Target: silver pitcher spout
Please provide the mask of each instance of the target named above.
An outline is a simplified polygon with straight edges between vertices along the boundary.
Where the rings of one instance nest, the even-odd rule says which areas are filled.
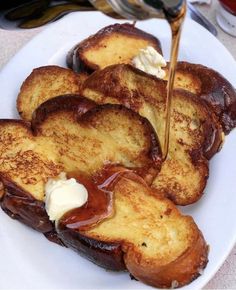
[[[153,18],[165,18],[169,21],[178,17],[186,4],[186,0],[118,0],[120,1],[112,0],[90,0],[90,3],[98,10],[114,18],[123,18],[131,20],[143,20]]]

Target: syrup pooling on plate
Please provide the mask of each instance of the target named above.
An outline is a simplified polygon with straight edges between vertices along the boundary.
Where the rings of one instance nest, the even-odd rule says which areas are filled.
[[[89,177],[81,173],[77,172],[71,172],[67,174],[68,178],[74,178],[80,183],[84,185],[88,192],[88,200],[84,206],[69,211],[60,219],[59,223],[59,227],[65,227],[76,230],[85,230],[95,225],[107,217],[112,216],[113,212],[113,190],[116,184],[127,170],[120,168],[116,168],[118,169],[108,167],[103,169],[100,173],[92,177]]]

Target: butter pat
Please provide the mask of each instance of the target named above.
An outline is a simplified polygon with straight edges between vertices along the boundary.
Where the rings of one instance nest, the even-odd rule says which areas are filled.
[[[140,53],[132,60],[132,64],[137,68],[147,73],[155,76],[159,78],[164,78],[166,74],[164,70],[161,68],[166,66],[166,62],[162,55],[157,52],[153,47],[149,46],[148,46],[144,49],[140,49]]]
[[[81,207],[87,202],[88,198],[88,192],[86,188],[81,184],[77,182],[74,178],[67,179],[65,173],[61,173],[58,179],[49,179],[45,187],[45,207],[49,217],[50,221],[57,221],[67,212],[75,208]]]

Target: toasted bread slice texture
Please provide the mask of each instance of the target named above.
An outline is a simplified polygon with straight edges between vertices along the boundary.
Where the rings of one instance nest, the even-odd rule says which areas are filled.
[[[60,95],[69,94],[79,94],[82,84],[86,78],[86,74],[77,74],[72,71],[68,69],[57,66],[44,66],[34,69],[32,72],[26,79],[23,83],[20,89],[20,92],[17,98],[17,109],[22,119],[29,121],[32,119],[32,114],[35,109],[41,104],[49,99]]]
[[[178,62],[177,67],[174,87],[181,88],[189,91],[195,94],[208,103],[213,109],[216,115],[217,115],[225,133],[228,134],[232,129],[236,127],[236,91],[230,83],[219,73],[214,70],[202,65],[198,64],[194,64],[186,62]],[[166,68],[167,72],[166,77],[168,76],[168,68]]]
[[[153,183],[153,187],[157,188],[176,203],[182,205],[186,205],[197,201],[201,196],[205,187],[208,174],[208,159],[212,157],[219,149],[222,141],[222,130],[212,109],[208,107],[205,102],[189,92],[179,90],[175,92],[173,100],[173,112],[171,121],[170,142],[170,147],[167,160],[163,164],[162,169]],[[166,81],[158,79],[145,73],[140,71],[129,65],[114,65],[95,72],[84,82],[82,94],[98,103],[120,103],[128,107],[144,116],[150,121],[157,133],[161,144],[164,142],[164,129],[165,117],[164,116],[166,92]]]
[[[77,112],[76,114],[70,110],[59,110],[46,115],[42,122],[37,118],[41,115],[40,110],[45,111],[44,105],[47,107],[47,102],[35,111],[35,116],[37,127],[34,129],[37,134],[52,138],[57,146],[61,154],[60,160],[63,164],[66,172],[79,170],[89,175],[93,174],[102,168],[101,164],[121,164],[138,172],[147,180],[151,182],[159,170],[161,165],[161,152],[156,134],[149,121],[123,106],[106,104],[95,107],[87,112],[77,119]]]
[[[156,194],[138,177],[133,174],[129,174],[125,173],[116,183],[113,190],[113,211],[111,215],[105,219],[85,230],[81,230],[77,225],[73,210],[65,214],[59,222],[57,229],[59,236],[67,246],[72,248],[94,262],[108,269],[119,270],[127,268],[130,273],[137,279],[145,283],[153,286],[162,288],[179,287],[187,284],[200,275],[202,269],[206,266],[207,262],[208,248],[202,234],[191,217],[182,215],[171,201],[160,197]],[[78,214],[80,209],[76,209]]]
[[[93,102],[77,96],[72,102],[72,95],[68,100],[66,107],[62,107],[66,100],[59,97],[54,100],[49,100],[40,106],[36,112],[32,131],[30,123],[19,120],[0,120],[0,177],[6,191],[1,197],[1,205],[8,214],[29,224],[36,229],[44,232],[48,230],[49,224],[46,225],[46,230],[42,222],[42,204],[44,200],[44,188],[48,179],[58,176],[60,172],[80,171],[89,176],[94,174],[108,164],[131,168],[142,176],[150,183],[159,171],[161,164],[161,153],[156,135],[152,127],[148,121],[134,112],[124,107],[115,105],[93,106]],[[32,220],[32,212],[36,213]],[[87,113],[85,110],[87,101]]]
[[[132,59],[139,53],[140,49],[146,48],[147,46],[151,46],[156,49],[160,53],[162,53],[160,43],[158,39],[152,35],[145,32],[137,28],[131,24],[126,23],[122,24],[116,24],[108,26],[100,30],[95,34],[84,40],[71,49],[67,56],[67,66],[78,72],[85,72],[90,73],[98,69],[100,69],[113,64],[126,63],[131,63]]]

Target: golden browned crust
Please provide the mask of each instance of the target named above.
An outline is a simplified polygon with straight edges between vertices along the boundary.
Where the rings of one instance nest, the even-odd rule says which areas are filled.
[[[162,288],[174,288],[181,287],[188,284],[194,280],[203,273],[203,269],[205,268],[208,261],[208,247],[200,231],[196,235],[196,239],[188,249],[179,257],[174,261],[167,265],[160,267],[150,267],[148,261],[145,265],[141,265],[137,255],[131,252],[127,254],[124,258],[127,268],[132,274],[137,279],[145,283],[155,287]]]
[[[59,236],[68,247],[70,247],[93,262],[107,269],[115,270],[128,269],[132,276],[136,279],[153,286],[162,288],[179,287],[187,284],[199,276],[206,265],[208,260],[208,248],[202,234],[192,219],[192,218],[181,215],[173,203],[156,195],[141,181],[139,177],[129,173],[124,173],[115,186],[113,192],[113,214],[99,223],[86,230],[82,230],[66,223],[71,213],[67,213],[60,221],[57,229]]]
[[[166,92],[166,87],[167,83],[165,80],[157,79],[155,76],[149,75],[142,71],[137,69],[131,65],[123,64],[115,64],[98,71],[94,72],[84,83],[82,87],[82,94],[87,95],[88,98],[91,98],[89,91],[94,91],[96,95],[94,101],[101,104],[106,103],[110,100],[113,103],[120,103],[131,109],[135,111],[139,111],[143,104],[145,100],[149,101],[154,104],[160,101],[150,93],[152,91],[156,92],[161,101],[163,102]],[[132,87],[132,81],[136,87],[129,89],[129,82]],[[125,74],[127,79],[121,77]],[[149,81],[148,85],[144,82]],[[148,90],[149,95],[146,94]]]
[[[0,176],[2,185],[1,204],[2,209],[11,217],[18,220],[42,233],[50,240],[59,244],[64,245],[55,232],[54,225],[50,222],[44,206],[44,188],[48,178],[55,177],[62,171],[84,170],[89,175],[91,157],[97,171],[102,168],[109,160],[110,154],[114,164],[126,162],[127,167],[135,165],[133,169],[151,183],[161,164],[161,154],[155,133],[148,121],[124,107],[111,105],[105,106],[98,106],[92,101],[76,95],[67,95],[51,99],[42,104],[36,111],[32,123],[32,130],[30,123],[20,120],[0,120],[1,143],[0,150]],[[111,119],[115,115],[122,115],[125,120],[131,122],[125,127],[134,126],[137,132],[136,138],[140,145],[144,141],[143,148],[125,151],[126,144],[120,148],[103,146],[104,139],[109,143],[109,139],[112,139],[112,134],[109,130],[117,126],[120,131],[123,129],[114,123],[106,126],[102,115],[108,115]],[[71,125],[77,132],[79,136],[85,129],[88,135],[90,129],[97,133],[88,137],[96,145],[96,138],[99,144],[98,149],[94,148],[97,153],[86,157],[92,148],[83,138],[72,146],[74,137],[69,133]],[[108,152],[106,158],[102,159],[102,152],[107,151],[113,148],[114,152]],[[129,128],[120,137],[125,139],[129,137]],[[72,155],[66,154],[66,147],[70,151],[75,150]],[[59,124],[48,119],[60,119]],[[44,132],[45,123],[49,128]],[[120,150],[117,157],[115,150]],[[77,129],[76,123],[81,124]],[[127,154],[131,154],[126,161]],[[57,135],[59,130],[61,134]],[[85,150],[89,151],[87,155]],[[104,128],[104,132],[100,131]],[[132,141],[132,128],[131,136]]]
[[[130,63],[133,58],[138,52],[139,48],[144,48],[149,45],[154,47],[159,53],[162,53],[161,45],[158,39],[152,35],[145,32],[137,28],[134,25],[127,23],[123,24],[116,24],[108,26],[102,29],[95,34],[89,37],[78,44],[70,50],[67,56],[67,63],[68,67],[78,72],[83,72],[90,73],[100,68],[105,67],[99,63],[98,59],[93,61],[89,60],[87,54],[91,55],[95,54],[99,51],[98,57],[105,55],[104,59],[110,58],[109,65],[120,63]],[[110,52],[109,47],[119,37],[118,41],[120,45],[116,46],[116,50],[112,49]],[[127,45],[127,41],[130,41],[129,45]]]
[[[79,94],[81,89],[81,85],[87,77],[85,73],[77,74],[71,70],[57,66],[45,66],[34,69],[30,75],[26,79],[23,83],[20,89],[20,92],[17,98],[17,109],[19,113],[22,118],[29,121],[31,120],[33,111],[41,104],[51,98],[55,97],[59,95],[72,94]]]
[[[160,168],[161,164],[161,153],[156,135],[148,121],[132,111],[124,107],[111,105],[98,106],[93,109],[95,103],[82,97],[70,96],[67,99],[60,97],[48,101],[37,109],[32,123],[33,129],[33,135],[30,126],[30,124],[19,120],[0,120],[1,144],[0,153],[0,172],[9,180],[17,184],[26,191],[31,193],[37,200],[42,200],[43,196],[44,185],[49,177],[57,176],[60,172],[69,168],[69,171],[77,170],[84,171],[85,174],[91,174],[102,168],[106,163],[117,164],[121,164],[125,163],[127,167],[131,167],[149,178],[150,171],[155,176]],[[118,137],[126,141],[122,143],[118,142]],[[92,157],[93,162],[90,162]]]
[[[3,182],[5,190],[3,197],[1,200],[1,207],[11,218],[20,220],[20,221],[29,226],[40,232],[45,233],[49,232],[53,230],[53,224],[49,220],[48,216],[46,212],[44,202],[35,199],[31,194],[27,192],[18,185],[11,180],[9,180],[1,173],[1,181]]]
[[[31,150],[34,146],[34,142],[30,143],[33,137],[31,132],[30,123],[20,120],[0,120],[1,136],[0,165],[1,169],[0,178],[3,185],[4,191],[0,201],[1,207],[11,218],[16,219],[44,234],[48,234],[54,231],[53,226],[49,219],[44,207],[44,203],[42,199],[37,198],[39,194],[39,189],[42,183],[45,183],[49,177],[55,176],[59,174],[61,170],[61,167],[55,164],[53,158],[44,158],[36,149],[35,153]],[[21,146],[25,147],[22,143],[30,145],[24,149],[26,150],[21,150]],[[58,239],[56,242],[60,243]]]
[[[0,205],[3,211],[13,219],[15,219],[36,230],[44,234],[49,240],[54,242],[62,246],[64,246],[63,242],[60,239],[55,231],[53,223],[49,219],[48,215],[46,211],[44,202],[35,199],[32,195],[21,188],[16,184],[10,180],[10,181],[1,174],[1,180],[4,186],[4,192],[0,201]]]
[[[44,233],[46,237],[60,244],[70,247],[94,262],[108,269],[117,270],[129,270],[131,275],[145,283],[159,287],[171,286],[173,279],[181,285],[187,284],[198,275],[207,262],[207,246],[199,230],[191,218],[182,216],[173,204],[167,199],[160,198],[161,193],[154,193],[141,178],[132,172],[137,172],[149,182],[157,174],[161,164],[161,152],[156,134],[149,121],[131,110],[121,105],[110,104],[98,105],[91,101],[79,96],[70,95],[48,100],[35,111],[32,122],[33,132],[30,123],[19,120],[0,120],[0,134],[1,138],[0,149],[0,177],[5,189],[1,202],[1,206],[7,214]],[[48,219],[43,203],[45,182],[51,177],[57,176],[61,171],[70,172],[80,172],[92,176],[104,167],[104,162],[124,166],[134,171],[121,170],[122,175],[114,185],[113,194],[113,210],[109,216],[100,220],[94,225],[85,230],[69,227],[61,221],[56,229],[56,233],[52,224]],[[182,266],[189,265],[183,270]]]
[[[43,103],[34,111],[31,122],[32,127],[35,131],[39,127],[50,114],[60,111],[68,111],[75,112],[75,114],[79,117],[96,106],[97,106],[97,104],[91,100],[90,100],[79,95],[67,94],[69,95],[63,95],[52,98],[48,100]]]
[[[175,81],[175,87],[183,88],[194,93],[207,102],[207,104],[213,108],[214,112],[218,117],[222,125],[224,131],[227,135],[236,125],[236,92],[232,85],[219,73],[214,70],[202,65],[198,64],[194,64],[186,62],[178,62]]]
[[[199,155],[203,155],[207,160],[211,159],[221,148],[222,140],[222,128],[219,123],[217,118],[213,112],[205,102],[199,100],[196,95],[181,89],[176,89],[174,93],[174,99],[177,99],[186,104],[197,108],[200,112],[199,121],[203,122],[200,124],[201,130],[195,132],[196,136],[192,137],[197,139],[201,142],[198,146],[198,148],[189,148],[189,153],[192,159],[193,163],[196,163],[201,159]],[[199,125],[193,122],[189,126]]]
[[[212,109],[202,100],[192,93],[182,90],[176,90],[174,94],[170,136],[170,147],[167,160],[163,164],[161,170],[152,185],[177,204],[186,205],[195,202],[201,197],[207,181],[209,171],[208,166],[208,161],[220,148],[222,141],[222,129]],[[164,113],[166,93],[166,81],[158,79],[143,72],[129,65],[122,64],[110,66],[95,72],[84,82],[82,94],[98,103],[119,103],[128,107],[146,117],[150,121],[157,133],[162,145],[164,141],[164,126],[165,118]]]
[[[101,241],[97,239],[94,239],[76,231],[72,229],[66,228],[61,228],[59,231],[59,235],[60,239],[64,241],[67,247],[71,248],[77,252],[77,253],[86,258],[92,262],[108,270],[117,271],[121,271],[127,269],[124,263],[123,256],[124,254],[122,250],[121,244],[118,242],[107,242]]]
[[[160,145],[156,134],[153,128],[150,123],[147,119],[142,117],[135,112],[127,108],[122,105],[112,104],[105,104],[101,105],[95,107],[90,110],[85,114],[84,114],[78,119],[80,123],[85,124],[89,124],[96,128],[102,128],[103,124],[97,124],[97,120],[101,114],[107,114],[108,118],[105,121],[109,118],[109,111],[114,109],[117,114],[121,113],[125,115],[127,111],[127,114],[129,117],[130,124],[132,124],[133,120],[137,120],[145,129],[145,133],[144,134],[147,139],[147,146],[148,150],[143,149],[141,153],[137,158],[146,166],[139,168],[133,170],[144,178],[149,184],[151,184],[157,173],[152,165],[155,164],[159,171],[161,167],[162,162]],[[109,133],[110,127],[104,129],[104,134],[105,132]],[[148,157],[149,160],[147,160],[147,155]],[[129,124],[126,125],[129,126]]]

